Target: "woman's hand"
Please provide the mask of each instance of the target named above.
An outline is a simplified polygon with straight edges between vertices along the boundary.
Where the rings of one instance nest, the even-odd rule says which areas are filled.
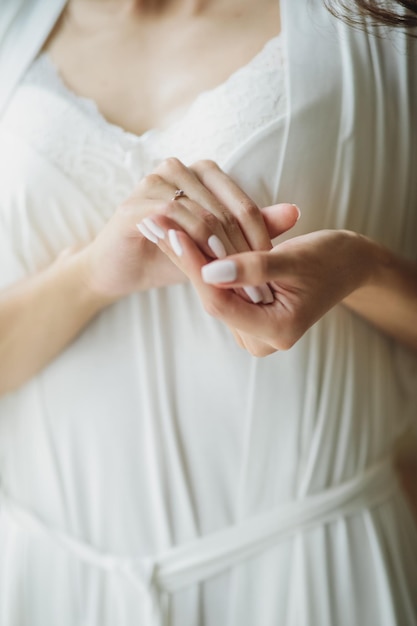
[[[94,292],[110,299],[126,295],[134,291],[166,286],[185,281],[186,277],[178,265],[174,263],[153,244],[166,232],[151,217],[155,215],[164,220],[164,226],[177,224],[196,241],[209,260],[243,251],[256,250],[267,250],[271,248],[271,237],[287,228],[287,224],[278,214],[278,222],[273,208],[262,212],[248,196],[212,161],[200,161],[188,168],[177,159],[171,158],[163,162],[156,170],[141,181],[132,196],[119,207],[112,218],[92,243],[88,245],[82,253],[84,257],[88,283]],[[270,301],[272,296],[268,286],[260,289],[254,288],[247,289],[249,296],[256,301]],[[184,195],[176,197],[176,193],[180,188]],[[291,226],[294,221],[290,215]]]
[[[208,313],[221,320],[234,329],[240,344],[255,356],[264,356],[278,350],[287,350],[319,319],[335,305],[368,281],[372,270],[371,255],[366,238],[349,231],[333,230],[323,230],[294,238],[281,243],[268,252],[251,252],[234,255],[224,260],[207,263],[207,257],[184,232],[176,231],[170,237],[177,240],[176,250],[181,250],[180,257],[173,254],[172,248],[163,241],[160,247],[172,258],[177,257],[176,262],[194,284]],[[275,297],[271,304],[252,304],[245,301],[232,290],[244,284],[256,285],[267,281]]]
[[[336,304],[340,302],[365,319],[382,332],[411,349],[417,352],[417,264],[398,255],[376,241],[353,232],[335,231],[320,231],[286,241],[267,254],[255,252],[234,257],[233,270],[237,276],[227,285],[235,287],[242,283],[255,285],[260,281],[268,281],[278,303],[276,313],[261,335],[273,346],[279,349],[290,347],[311,325]],[[212,283],[218,281],[219,266],[213,263],[202,268],[204,280]],[[238,310],[234,322],[248,331],[257,332],[249,316]]]
[[[0,294],[0,371],[5,372],[0,382],[0,395],[16,388],[44,367],[66,347],[95,315],[117,299],[134,291],[172,284],[188,279],[179,264],[174,263],[153,242],[158,241],[158,234],[166,232],[150,216],[159,213],[159,219],[170,223],[172,216],[198,240],[205,252],[204,261],[254,247],[267,249],[271,247],[270,238],[292,226],[298,215],[297,208],[287,204],[282,211],[272,206],[261,211],[214,163],[202,161],[189,169],[175,159],[169,159],[140,183],[134,194],[121,206],[93,242],[80,250],[66,249],[52,265]],[[187,196],[172,201],[177,189],[184,189]],[[268,299],[272,298],[271,290],[264,288]],[[156,236],[149,227],[157,230]],[[145,237],[139,229],[145,230]]]

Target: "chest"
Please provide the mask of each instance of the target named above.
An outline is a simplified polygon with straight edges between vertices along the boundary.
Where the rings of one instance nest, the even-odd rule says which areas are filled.
[[[279,22],[278,4],[274,1],[273,10],[257,11],[255,16],[247,12],[242,15],[180,20],[176,18],[141,21],[93,30],[77,28],[68,18],[61,20],[45,47],[57,66],[65,82],[75,93],[94,100],[105,118],[112,123],[139,135],[151,128],[168,126],[200,93],[212,89],[223,82],[239,68],[247,64],[280,29]]]

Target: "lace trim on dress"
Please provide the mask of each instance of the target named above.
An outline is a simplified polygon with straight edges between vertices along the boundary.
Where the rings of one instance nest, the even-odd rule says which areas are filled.
[[[280,35],[267,42],[260,52],[247,64],[237,70],[221,84],[198,95],[179,118],[164,128],[154,128],[139,136],[128,132],[104,119],[94,101],[77,95],[66,86],[48,55],[43,53],[32,64],[12,98],[4,119],[8,125],[75,182],[107,216],[124,199],[129,195],[138,181],[166,157],[174,155],[188,164],[204,157],[222,162],[236,149],[260,129],[286,113],[284,65]]]

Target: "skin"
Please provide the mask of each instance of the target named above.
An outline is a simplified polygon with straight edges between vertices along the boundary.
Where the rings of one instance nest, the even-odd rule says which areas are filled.
[[[134,292],[192,280],[208,313],[228,324],[240,346],[261,357],[278,349],[288,349],[317,319],[337,303],[343,303],[388,335],[417,350],[417,267],[358,234],[342,231],[327,231],[299,237],[270,249],[269,239],[291,228],[299,216],[291,204],[260,210],[218,172],[212,163],[201,163],[189,174],[199,175],[201,184],[211,188],[210,203],[200,206],[187,181],[187,200],[170,202],[173,188],[184,187],[184,170],[177,181],[179,165],[171,161],[143,181],[132,197],[126,200],[95,240],[83,249],[65,250],[49,268],[0,293],[0,395],[17,388],[47,365],[68,346],[96,315],[124,296]],[[94,99],[106,120],[136,134],[171,123],[199,93],[224,81],[235,70],[249,61],[280,28],[277,1],[125,0],[72,0],[45,46],[68,86],[76,93]],[[226,284],[208,285],[202,278],[201,269],[214,259],[207,243],[210,232],[221,237],[228,253],[243,252],[229,257],[236,262],[237,281]],[[272,304],[251,304],[238,286],[268,282],[275,298]],[[415,453],[414,443],[406,467],[402,456],[401,474],[412,503],[417,503]],[[157,246],[142,235],[136,225],[150,216],[164,233]],[[167,233],[176,230],[183,255],[174,254]],[[341,281],[335,281],[332,253],[337,246]],[[304,254],[321,273],[320,280],[310,266],[303,264]],[[245,236],[251,229],[258,241]],[[223,205],[223,216],[219,216],[219,204]],[[234,197],[225,202],[225,192]]]
[[[151,127],[162,127],[185,109],[200,91],[209,89],[224,81],[235,70],[249,61],[279,29],[279,13],[275,0],[263,0],[255,5],[249,1],[212,1],[178,0],[169,2],[118,0],[72,0],[45,46],[69,87],[80,95],[93,98],[104,116],[110,121],[131,132],[140,133]],[[171,199],[177,186],[184,183],[189,191],[188,209],[194,208],[207,232],[213,228],[229,253],[251,249],[244,232],[256,233],[251,245],[270,249],[270,241],[259,209],[240,189],[230,192],[227,206],[206,189],[205,196],[201,198],[203,183],[198,183],[197,169],[201,172],[212,165],[202,162],[195,171],[185,168],[175,159],[168,159],[150,176],[145,178],[130,198],[115,210],[113,217],[92,242],[83,249],[65,250],[49,268],[16,284],[0,293],[0,395],[16,389],[62,352],[97,314],[119,299],[133,292],[184,282],[187,278],[165,255],[139,232],[136,225],[151,213],[172,211]],[[285,222],[276,209],[276,228],[278,233],[294,224],[294,219]],[[223,192],[231,181],[216,169],[220,182],[213,186]],[[233,215],[233,210],[245,216],[244,226]],[[274,221],[274,211],[269,210],[267,219]],[[214,227],[214,218],[223,223]]]
[[[175,159],[169,159],[159,165],[156,171],[143,179],[132,196],[116,209],[114,215],[90,245],[78,250],[66,249],[50,267],[0,293],[0,393],[9,391],[17,387],[41,369],[64,349],[95,315],[118,300],[134,292],[183,282],[188,279],[167,256],[141,234],[137,225],[156,212],[166,220],[166,224],[175,225],[170,219],[171,214],[195,237],[204,240],[207,259],[215,256],[208,245],[208,239],[213,233],[221,240],[227,254],[250,249],[244,233],[252,229],[251,245],[270,250],[270,236],[276,236],[293,226],[298,217],[298,210],[292,205],[278,205],[260,210],[215,164],[209,161],[198,162],[191,168],[187,168]],[[199,202],[186,198],[182,202],[170,200],[179,186],[185,187]],[[239,299],[244,301],[245,294],[239,291]],[[216,192],[217,196],[209,190],[211,186]]]
[[[383,331],[412,348],[417,348],[415,324],[417,301],[416,267],[363,236],[346,231],[321,231],[293,239],[271,250],[270,239],[292,227],[299,214],[291,204],[260,209],[213,163],[205,161],[188,168],[175,159],[169,159],[144,180],[93,241],[83,249],[65,251],[51,267],[0,294],[0,394],[15,389],[62,352],[96,314],[119,299],[134,292],[192,280],[208,312],[228,324],[240,345],[259,357],[292,346],[312,324],[337,303],[343,302]],[[166,125],[203,90],[213,87],[255,55],[267,40],[276,34],[278,21],[277,1],[259,3],[181,0],[169,2],[132,2],[125,0],[73,0],[45,46],[69,86],[77,93],[94,99],[106,119],[138,134],[151,127]],[[215,257],[207,242],[212,233],[218,237],[236,265],[239,280],[225,285],[209,285],[202,280],[201,269]],[[183,255],[174,254],[168,235],[157,238],[158,246],[146,239],[136,226],[149,217],[165,233],[175,230]],[[274,296],[272,304],[249,302],[239,287],[250,284],[261,285],[268,281]],[[176,188],[184,189],[188,198],[171,201]],[[339,266],[333,265],[336,249]]]
[[[93,99],[106,119],[133,133],[140,134],[151,128],[166,126],[190,104],[198,94],[219,85],[238,68],[247,63],[280,29],[279,5],[275,0],[212,0],[208,1],[196,0],[72,0],[45,45],[65,82],[74,92]]]
[[[347,306],[386,334],[413,350],[417,350],[417,268],[415,264],[399,257],[376,242],[357,233],[343,230],[323,230],[290,239],[276,246],[269,252],[251,251],[228,257],[227,262],[236,265],[236,281],[208,283],[204,279],[204,268],[209,260],[186,232],[176,230],[182,252],[179,257],[163,238],[157,244],[187,275],[193,283],[208,313],[228,324],[240,339],[239,343],[255,356],[265,356],[277,350],[286,350],[292,347],[312,325],[338,303]],[[274,296],[273,304],[253,304],[245,302],[232,290],[242,285],[256,285],[268,282]],[[154,215],[153,220],[163,227],[164,219]],[[214,261],[213,266],[224,262]]]

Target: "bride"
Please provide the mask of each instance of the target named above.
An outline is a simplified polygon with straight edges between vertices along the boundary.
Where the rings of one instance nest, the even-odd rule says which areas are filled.
[[[5,0],[0,15],[0,626],[119,626],[172,624],[178,626],[318,626],[413,626],[416,622],[417,532],[391,466],[392,450],[413,422],[417,403],[413,296],[378,311],[390,325],[377,324],[358,301],[379,262],[388,254],[396,273],[394,293],[412,294],[417,230],[416,149],[414,41],[399,30],[383,38],[335,20],[320,0],[151,0]],[[266,275],[261,282],[220,291],[199,279],[201,266],[237,253],[264,254],[278,235],[288,253],[284,335],[280,346],[265,342],[265,327],[274,317],[277,289]],[[309,322],[301,324],[294,302],[301,293]],[[235,321],[243,305],[251,323],[242,328]],[[226,306],[210,303],[213,293],[225,293]],[[202,255],[194,266],[188,254]]]

